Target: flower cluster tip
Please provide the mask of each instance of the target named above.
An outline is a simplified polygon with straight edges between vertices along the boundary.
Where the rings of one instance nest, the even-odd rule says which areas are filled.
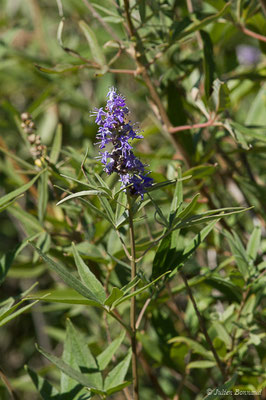
[[[101,157],[101,161],[107,174],[111,175],[114,171],[119,175],[122,189],[128,187],[132,195],[140,195],[142,199],[146,189],[152,185],[153,179],[149,177],[149,171],[146,171],[145,166],[134,154],[131,143],[133,139],[141,139],[144,137],[139,134],[138,130],[134,124],[129,120],[129,110],[126,105],[125,99],[122,95],[118,94],[116,88],[112,88],[108,91],[107,98],[107,102],[105,110],[101,107],[92,113],[96,116],[95,123],[99,126],[97,136]]]

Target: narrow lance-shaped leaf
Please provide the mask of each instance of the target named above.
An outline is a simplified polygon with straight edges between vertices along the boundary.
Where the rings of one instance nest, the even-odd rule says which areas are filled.
[[[103,195],[103,193],[99,190],[88,190],[86,191],[82,191],[75,193],[72,194],[59,201],[56,205],[59,205],[69,200],[74,198],[78,198],[83,196],[98,195]]]
[[[88,380],[92,386],[97,388],[101,390],[103,386],[102,376],[100,372],[96,361],[92,355],[88,346],[88,344],[84,336],[78,331],[74,327],[71,321],[67,319],[67,324],[66,339],[64,347],[63,357],[63,361],[70,365],[74,369],[79,370]]]
[[[219,218],[216,218],[206,226],[191,240],[189,242],[181,253],[179,252],[178,251],[175,257],[173,257],[173,262],[172,267],[173,269],[169,277],[171,277],[176,273],[176,269],[181,265],[188,260],[190,256],[191,256],[211,231],[219,220]]]
[[[92,386],[90,380],[83,374],[79,371],[76,370],[59,358],[51,354],[42,348],[38,346],[37,345],[37,350],[45,357],[54,364],[63,372],[82,385],[88,388],[95,393],[101,394],[105,394],[105,392],[97,388]]]
[[[26,184],[19,188],[7,194],[0,198],[0,207],[1,207],[12,200],[19,196],[29,189],[40,176],[44,171],[42,171],[37,175],[30,181]]]
[[[111,293],[105,301],[104,303],[106,307],[111,307],[114,302],[121,298],[124,294],[124,292],[118,288],[117,287],[113,287]]]
[[[224,235],[225,235],[227,239],[233,255],[234,255],[236,264],[238,268],[244,279],[247,279],[249,275],[249,261],[248,256],[242,243],[240,239],[234,231],[232,236],[229,232],[224,231]]]
[[[0,321],[0,327],[11,321],[11,320],[15,318],[29,309],[35,305],[40,300],[37,300],[23,307],[11,314],[4,317],[2,314]],[[15,305],[14,307],[16,307]]]
[[[104,66],[106,64],[105,57],[100,46],[93,30],[83,21],[79,21],[79,25],[85,36],[87,40],[90,47],[91,53],[93,58],[100,66]]]
[[[100,370],[104,370],[112,359],[113,356],[117,350],[120,346],[124,339],[125,335],[125,330],[122,330],[118,338],[111,342],[107,348],[101,353],[97,356],[97,360],[99,367]]]
[[[17,255],[28,245],[28,240],[33,240],[41,234],[42,233],[38,233],[27,239],[20,244],[12,251],[8,253],[3,255],[0,260],[0,285],[3,283],[7,274],[9,269]]]
[[[166,275],[170,273],[170,271],[168,271],[166,272],[148,284],[137,290],[117,300],[113,303],[112,308],[114,308],[126,301],[132,297],[137,295],[141,293],[153,285],[159,280],[165,276]]]
[[[125,377],[130,364],[131,356],[131,350],[129,350],[127,355],[126,356],[107,376],[104,383],[104,390],[107,391],[110,389],[114,388],[122,383],[123,383]]]
[[[258,250],[259,250],[261,237],[261,228],[260,226],[255,226],[248,242],[247,249],[247,254],[250,258],[254,260],[256,259]]]
[[[74,289],[83,296],[88,299],[92,301],[92,304],[100,306],[101,304],[94,294],[79,280],[72,274],[65,269],[62,265],[57,264],[49,257],[45,254],[31,242],[30,244],[32,245],[51,269],[56,272],[65,283],[69,286]]]
[[[26,365],[26,370],[28,373],[33,383],[40,394],[43,400],[53,400],[57,399],[60,400],[59,392],[49,383],[49,381],[42,377],[34,371],[27,366]]]
[[[96,277],[90,270],[88,266],[85,263],[79,254],[76,248],[74,243],[72,243],[72,248],[75,261],[80,277],[86,286],[95,296],[98,300],[99,302],[103,303],[106,297],[104,288],[101,283]]]

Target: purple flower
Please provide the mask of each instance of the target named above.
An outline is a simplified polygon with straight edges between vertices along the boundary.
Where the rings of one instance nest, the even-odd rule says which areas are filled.
[[[128,121],[129,109],[126,107],[125,98],[119,94],[115,88],[111,88],[107,95],[107,104],[104,112],[103,108],[94,110],[93,114],[96,115],[95,122],[99,127],[97,135],[98,143],[100,149],[105,149],[108,145],[108,150],[101,152],[101,161],[104,166],[105,172],[110,175],[114,172],[118,173],[121,183],[121,187],[128,187],[132,195],[140,195],[142,199],[146,189],[152,185],[153,179],[148,176],[149,172],[145,170],[145,165],[134,155],[132,146],[130,142],[134,139],[140,139],[144,137],[138,133],[138,129]]]
[[[246,66],[253,65],[257,64],[260,60],[261,56],[261,53],[259,49],[253,46],[242,44],[244,45],[239,45],[236,47],[236,51],[239,64],[246,65]]]

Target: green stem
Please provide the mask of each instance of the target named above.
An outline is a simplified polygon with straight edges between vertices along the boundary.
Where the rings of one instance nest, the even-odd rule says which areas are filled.
[[[136,329],[136,298],[134,295],[131,299],[130,317],[131,335],[132,360],[132,366],[133,388],[133,400],[139,400],[138,380],[137,361],[137,352]],[[134,229],[132,207],[132,203],[129,191],[127,188],[128,209],[129,213],[129,229],[130,237],[131,259],[131,280],[134,280],[136,276],[136,255],[135,244]],[[132,292],[134,292],[134,288],[132,288]]]

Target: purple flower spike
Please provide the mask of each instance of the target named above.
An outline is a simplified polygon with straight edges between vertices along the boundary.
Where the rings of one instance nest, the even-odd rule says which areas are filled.
[[[134,154],[132,150],[132,146],[130,142],[134,139],[140,139],[144,137],[139,133],[135,126],[128,121],[129,109],[126,107],[125,98],[119,94],[115,88],[111,88],[107,95],[107,103],[105,111],[101,108],[94,111],[93,113],[96,117],[95,122],[99,127],[97,135],[98,143],[100,149],[105,149],[108,144],[108,150],[101,152],[101,161],[104,166],[105,172],[109,175],[115,172],[119,175],[122,189],[128,186],[132,195],[140,195],[142,200],[146,189],[152,185],[153,179],[147,176],[149,172],[145,170],[145,166]]]

